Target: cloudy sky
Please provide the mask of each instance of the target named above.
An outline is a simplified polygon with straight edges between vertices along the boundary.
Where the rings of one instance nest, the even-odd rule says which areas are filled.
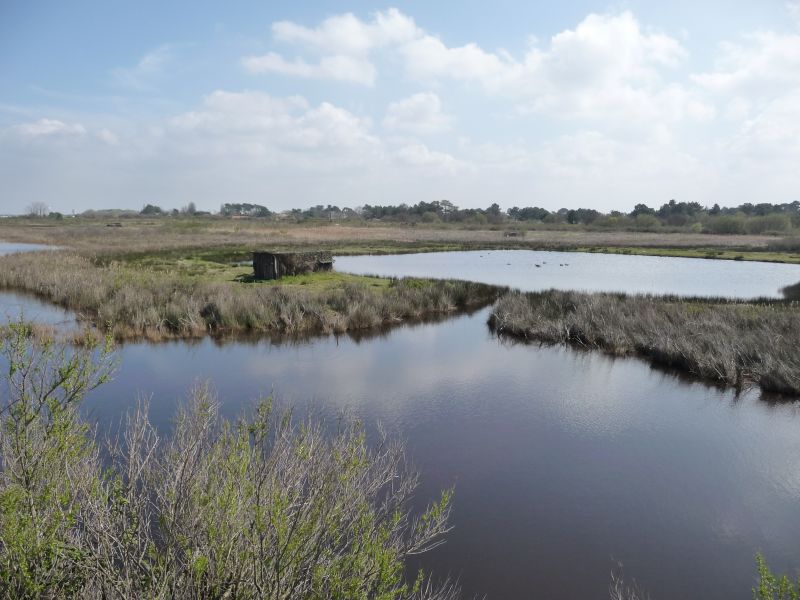
[[[255,202],[276,210],[327,203],[350,206],[448,199],[462,207],[529,205],[629,210],[638,202],[657,205],[672,198],[705,204],[800,200],[800,3],[777,0],[694,0],[610,2],[509,0],[442,2],[246,2],[77,0],[73,2],[0,2],[0,213],[16,213],[38,200],[61,212],[108,207],[140,208],[146,202],[174,208],[193,201],[201,208],[215,210],[224,202]]]

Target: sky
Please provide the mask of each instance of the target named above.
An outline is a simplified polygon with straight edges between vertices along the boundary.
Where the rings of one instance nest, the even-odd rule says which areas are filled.
[[[256,202],[277,211],[320,204],[355,207],[448,199],[459,207],[524,206],[630,211],[637,202],[657,206],[671,199],[729,206],[750,202],[789,202],[800,199],[800,1],[766,0],[580,1],[544,2],[532,0],[354,2],[81,0],[55,1],[0,0],[0,213],[17,214],[36,201],[62,213],[112,207],[138,209],[149,203],[171,208],[194,202],[199,209],[216,210],[225,202]]]

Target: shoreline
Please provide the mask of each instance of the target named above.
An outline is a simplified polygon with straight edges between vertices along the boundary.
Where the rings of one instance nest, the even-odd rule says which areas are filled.
[[[738,300],[552,291],[546,292],[512,293],[504,295],[494,306],[487,324],[496,335],[509,337],[524,343],[556,344],[598,351],[617,357],[637,357],[715,384],[740,390],[753,387],[794,400],[800,399],[800,358],[795,350],[800,336],[800,304],[792,300]]]

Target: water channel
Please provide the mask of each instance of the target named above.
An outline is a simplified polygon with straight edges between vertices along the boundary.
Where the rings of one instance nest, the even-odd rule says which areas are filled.
[[[468,598],[605,598],[612,570],[619,565],[657,599],[678,598],[716,599],[751,598],[755,553],[763,550],[774,569],[793,572],[800,564],[800,404],[766,402],[756,391],[738,395],[653,368],[640,360],[616,360],[597,353],[510,343],[494,337],[485,325],[490,308],[434,323],[401,327],[371,338],[327,337],[301,343],[245,342],[218,344],[209,338],[195,343],[127,344],[118,349],[119,367],[113,382],[94,391],[85,403],[86,413],[107,428],[141,395],[150,396],[153,419],[164,431],[191,384],[211,379],[227,416],[237,416],[262,394],[274,394],[282,404],[304,406],[310,402],[325,415],[346,409],[372,427],[378,422],[408,441],[409,454],[421,472],[420,505],[455,484],[454,528],[446,544],[422,558],[421,565],[441,575],[459,578]],[[800,267],[754,263],[657,258],[658,273],[649,257],[588,255],[594,266],[581,267],[584,256],[504,255],[482,272],[489,279],[501,268],[538,260],[529,277],[543,277],[550,265],[555,273],[580,273],[581,288],[742,296],[772,296],[785,284],[800,281]],[[336,261],[339,269],[390,274],[450,276],[472,270],[475,262],[460,253],[450,270],[432,272],[431,262],[446,261],[445,255],[416,257],[424,266],[412,273],[415,257],[356,257]],[[627,263],[607,267],[621,278],[610,282],[602,268],[605,259]],[[13,300],[14,295],[1,294],[0,307]],[[519,279],[494,282],[526,287]]]

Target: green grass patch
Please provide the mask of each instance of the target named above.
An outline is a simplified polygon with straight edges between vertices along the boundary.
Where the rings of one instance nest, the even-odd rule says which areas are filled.
[[[737,248],[726,249],[704,248],[629,247],[576,247],[560,249],[564,251],[653,256],[693,258],[727,260],[768,262],[777,263],[800,264],[800,253],[793,253],[770,251],[744,250]]]

